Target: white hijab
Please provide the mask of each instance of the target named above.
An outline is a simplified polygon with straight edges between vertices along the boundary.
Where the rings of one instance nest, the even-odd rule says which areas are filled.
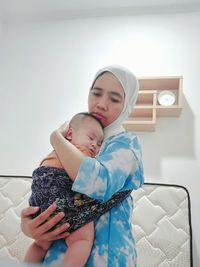
[[[134,106],[137,99],[139,88],[139,84],[137,79],[133,73],[124,67],[118,66],[112,65],[114,66],[107,66],[99,70],[96,74],[93,81],[92,86],[93,86],[96,80],[101,74],[105,72],[109,72],[113,74],[118,80],[122,86],[124,90],[125,96],[124,106],[122,111],[116,120],[106,127],[104,128],[105,138],[106,139],[111,136],[115,135],[121,132],[125,131],[125,130],[122,125],[122,124],[132,111]]]

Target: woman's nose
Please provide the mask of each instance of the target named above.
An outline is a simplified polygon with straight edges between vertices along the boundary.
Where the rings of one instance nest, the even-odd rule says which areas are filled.
[[[99,101],[97,105],[100,109],[102,109],[107,110],[108,108],[108,104],[106,99],[102,97],[103,98],[99,99]]]

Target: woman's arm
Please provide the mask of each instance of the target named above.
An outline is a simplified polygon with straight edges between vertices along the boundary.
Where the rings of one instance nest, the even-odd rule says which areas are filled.
[[[82,162],[86,156],[70,142],[66,140],[65,136],[66,130],[63,130],[63,126],[59,129],[54,131],[51,135],[50,140],[53,147],[58,157],[61,162],[63,167],[68,174],[70,178],[74,181],[77,175],[79,169]]]
[[[120,191],[131,190],[139,188],[144,182],[143,171],[140,146],[138,140],[135,136],[129,136],[128,134],[117,138],[113,138],[113,141],[109,141],[104,145],[104,149],[101,154],[96,159],[87,157],[81,165],[75,181],[73,182],[72,190],[79,192],[88,196],[94,199],[105,201],[109,200],[115,193]]]
[[[68,232],[65,232],[69,226],[69,224],[64,224],[56,229],[52,231],[48,231],[53,227],[64,217],[64,213],[62,212],[59,213],[53,217],[52,218],[50,217],[57,207],[56,204],[52,204],[50,207],[38,216],[32,220],[31,216],[37,212],[39,208],[37,207],[29,207],[22,210],[21,215],[21,228],[23,233],[29,237],[34,239],[37,240],[45,240],[50,241],[59,239],[64,238],[65,238],[70,235],[69,234]]]
[[[113,141],[110,141],[104,145],[105,148],[101,155],[95,158],[86,157],[72,144],[65,139],[66,133],[65,127],[61,126],[58,130],[54,131],[51,136],[51,142],[64,168],[70,177],[74,182],[72,188],[72,190],[88,196],[94,199],[105,201],[109,200],[116,192],[137,189],[143,184],[143,171],[140,145],[137,137],[132,134],[125,134],[119,137],[113,138]]]

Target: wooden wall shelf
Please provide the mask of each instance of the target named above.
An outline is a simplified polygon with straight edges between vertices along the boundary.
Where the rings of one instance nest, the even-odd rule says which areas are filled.
[[[124,126],[127,130],[134,131],[154,131],[156,124],[156,117],[176,117],[180,115],[182,108],[182,84],[183,76],[171,76],[169,77],[142,77],[138,78],[140,87],[138,98],[135,106],[132,113],[130,114],[129,118],[125,121]],[[175,94],[176,99],[174,104],[169,106],[160,105],[158,101],[158,96],[161,92],[166,90],[172,92]]]

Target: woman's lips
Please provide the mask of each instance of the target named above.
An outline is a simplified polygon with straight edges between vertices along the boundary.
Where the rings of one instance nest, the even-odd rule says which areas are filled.
[[[94,116],[100,120],[105,120],[105,116],[104,116],[100,113],[92,113]]]

